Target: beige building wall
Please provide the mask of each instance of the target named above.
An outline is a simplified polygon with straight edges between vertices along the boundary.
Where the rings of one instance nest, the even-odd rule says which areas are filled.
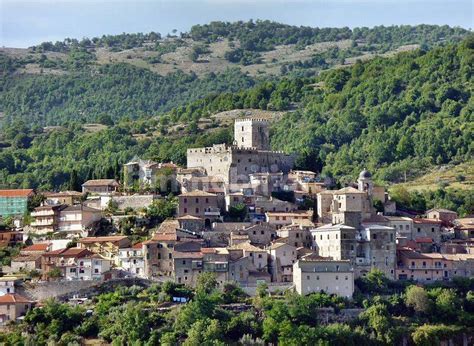
[[[350,269],[350,264],[346,261],[323,261],[319,262],[307,261],[298,260],[293,267],[293,281],[297,292],[302,295],[306,295],[311,293],[323,291],[329,294],[334,294],[345,297],[352,297],[354,290],[354,273]]]
[[[234,137],[235,145],[245,148],[254,148],[262,150],[270,150],[269,134],[269,130],[268,121],[263,119],[236,119],[234,123]]]
[[[0,316],[3,315],[7,316],[5,321],[0,320],[0,325],[4,324],[9,321],[14,321],[19,317],[25,314],[31,307],[31,303],[27,302],[29,303],[0,303]]]

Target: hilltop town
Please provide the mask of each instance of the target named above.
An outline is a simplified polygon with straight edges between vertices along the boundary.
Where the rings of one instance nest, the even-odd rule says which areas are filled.
[[[0,323],[5,324],[21,317],[36,301],[51,297],[68,297],[83,286],[67,285],[76,282],[92,286],[116,280],[139,279],[152,283],[169,281],[195,288],[202,273],[213,273],[219,286],[232,281],[253,296],[259,285],[266,284],[270,291],[294,291],[303,295],[319,291],[351,299],[356,289],[355,282],[377,272],[388,280],[415,283],[448,282],[457,278],[472,278],[474,271],[474,219],[471,215],[461,218],[453,211],[437,208],[415,215],[399,210],[384,187],[375,185],[370,171],[364,169],[348,186],[333,190],[330,179],[322,180],[316,172],[295,170],[292,154],[270,149],[269,120],[249,117],[236,119],[234,123],[234,140],[232,144],[217,144],[210,147],[187,149],[187,167],[181,167],[171,162],[156,162],[135,157],[123,166],[123,180],[95,179],[82,183],[82,191],[35,191],[31,189],[0,190],[0,215],[9,225],[0,232],[1,245],[5,249],[15,249],[7,261],[3,260],[0,305]],[[34,289],[35,285],[44,288],[39,292]],[[58,283],[65,283],[59,290]]]

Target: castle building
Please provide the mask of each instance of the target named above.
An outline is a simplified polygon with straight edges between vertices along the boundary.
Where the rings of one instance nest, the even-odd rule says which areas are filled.
[[[225,184],[229,184],[229,191],[239,190],[241,184],[250,184],[250,174],[263,173],[275,173],[282,172],[286,174],[292,169],[294,162],[294,156],[278,151],[271,151],[269,143],[269,129],[267,120],[261,119],[245,118],[247,119],[236,119],[234,126],[234,141],[232,145],[218,144],[211,147],[187,149],[187,169],[200,168],[204,170],[207,176],[219,177]],[[231,184],[240,184],[235,186]]]

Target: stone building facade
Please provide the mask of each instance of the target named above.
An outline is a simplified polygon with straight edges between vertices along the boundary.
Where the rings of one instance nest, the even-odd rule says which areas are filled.
[[[286,174],[290,171],[294,163],[294,157],[279,151],[270,151],[269,138],[268,121],[261,119],[237,119],[235,122],[235,133],[233,145],[219,144],[211,147],[187,149],[187,168],[203,168],[208,176],[213,176],[218,177],[227,184],[245,184],[250,182],[249,175],[253,173],[273,173],[282,172]],[[232,185],[229,190],[233,190]]]

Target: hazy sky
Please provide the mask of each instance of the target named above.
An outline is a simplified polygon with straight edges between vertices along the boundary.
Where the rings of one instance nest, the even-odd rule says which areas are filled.
[[[45,41],[62,40],[67,37],[78,38],[99,36],[109,34],[156,31],[165,34],[174,29],[187,32],[192,25],[207,23],[214,20],[230,21],[254,19],[268,19],[288,24],[318,27],[367,26],[401,24],[445,24],[467,28],[474,28],[473,0],[288,0],[151,0],[0,0],[0,46],[15,47],[27,47]]]

